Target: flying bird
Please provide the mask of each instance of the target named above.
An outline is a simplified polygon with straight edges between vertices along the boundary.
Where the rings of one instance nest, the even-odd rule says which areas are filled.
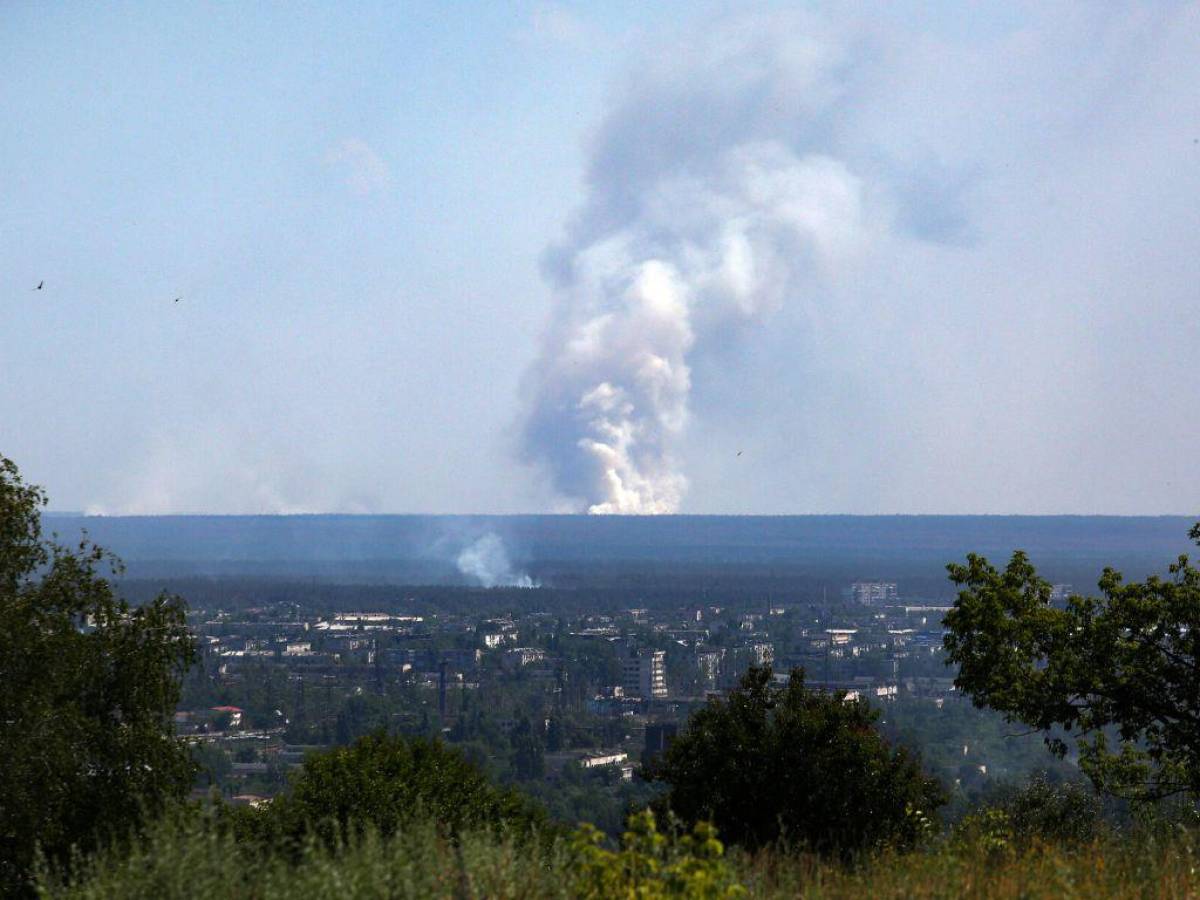
[[[174,302],[177,303],[183,298],[181,297],[176,297],[175,299],[174,297]]]
[[[736,454],[737,457],[740,457],[743,453],[743,451],[742,450],[738,450]]]
[[[38,290],[38,291],[42,290],[44,285],[44,281],[39,281],[39,283],[34,290]]]

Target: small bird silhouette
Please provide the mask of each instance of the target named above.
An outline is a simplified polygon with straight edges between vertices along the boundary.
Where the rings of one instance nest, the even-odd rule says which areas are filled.
[[[44,285],[44,281],[39,281],[39,283],[34,290],[38,290],[38,291],[42,290]]]
[[[738,450],[736,454],[737,457],[740,457],[743,453],[743,451],[742,450]]]
[[[182,297],[176,297],[174,300],[175,303],[177,303],[181,301]]]

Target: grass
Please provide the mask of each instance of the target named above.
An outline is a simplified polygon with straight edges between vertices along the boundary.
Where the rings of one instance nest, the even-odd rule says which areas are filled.
[[[558,888],[554,873],[564,869],[565,850],[539,851],[489,833],[465,834],[454,844],[439,835],[432,824],[418,825],[387,841],[371,833],[336,852],[312,843],[294,864],[280,855],[263,859],[201,821],[163,823],[129,851],[114,849],[92,860],[80,860],[69,875],[41,871],[37,885],[38,895],[48,898],[141,898],[159,900],[182,898],[397,898],[478,897],[482,898],[569,897],[567,890]]]
[[[999,854],[976,848],[955,848],[946,843],[930,850],[901,854],[885,853],[858,867],[842,868],[811,859],[765,854],[743,861],[739,867],[750,896],[768,898],[803,897],[818,900],[873,898],[1176,898],[1200,896],[1200,858],[1191,839],[1181,836],[1164,845],[1147,845],[1131,840],[1105,840],[1071,849],[1048,846],[1033,847],[1021,853]]]
[[[252,854],[199,819],[163,823],[130,851],[113,850],[77,864],[71,878],[42,871],[37,890],[45,898],[264,898],[564,898],[588,895],[576,854],[566,842],[546,848],[529,841],[517,842],[485,832],[464,835],[457,843],[446,840],[432,825],[418,824],[387,841],[371,834],[335,852],[313,844],[306,849],[298,862]],[[886,852],[852,866],[841,866],[809,856],[772,852],[726,855],[726,861],[749,898],[1005,898],[1200,897],[1200,847],[1194,832],[1180,831],[1164,838],[1106,837],[1073,849],[1039,844],[1023,851],[942,841],[925,850],[901,854]],[[642,893],[611,893],[607,896],[685,896],[659,884]]]

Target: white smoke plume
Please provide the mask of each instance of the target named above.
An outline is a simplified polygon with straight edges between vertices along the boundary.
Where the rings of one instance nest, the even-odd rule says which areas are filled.
[[[863,180],[843,161],[812,145],[812,133],[837,95],[834,77],[839,57],[803,27],[784,39],[775,19],[746,22],[711,36],[680,63],[644,73],[604,122],[591,166],[589,198],[563,245],[550,253],[548,265],[558,298],[538,361],[529,375],[530,409],[524,431],[525,454],[548,471],[558,492],[590,513],[653,514],[676,512],[688,487],[676,453],[688,424],[693,364],[729,331],[755,323],[787,304],[809,304],[866,242],[871,218]]]
[[[1161,508],[1179,508],[1171,492],[1195,481],[1185,461],[1198,435],[1181,424],[1161,441],[1138,441],[1129,435],[1157,430],[1186,399],[1194,404],[1196,237],[1200,104],[1200,5],[1170,1],[1150,5],[1016,4],[984,17],[972,6],[805,4],[807,12],[736,15],[653,41],[606,112],[591,145],[584,203],[544,262],[555,300],[540,352],[525,381],[524,456],[544,472],[568,509],[598,513],[663,513],[687,508],[688,477],[697,485],[698,507],[787,511],[1093,511],[1134,483]]]
[[[500,537],[494,533],[489,532],[476,540],[458,554],[456,564],[460,573],[476,580],[485,588],[502,587],[535,588],[540,584],[527,574],[515,571],[504,544]]]

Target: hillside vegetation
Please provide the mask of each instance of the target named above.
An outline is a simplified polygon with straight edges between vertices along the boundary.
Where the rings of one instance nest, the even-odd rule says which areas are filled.
[[[1020,848],[994,833],[968,843],[948,837],[923,850],[901,853],[886,851],[848,866],[809,855],[767,850],[754,855],[697,846],[684,848],[657,835],[629,835],[624,852],[607,851],[600,860],[586,855],[590,842],[586,830],[541,846],[488,830],[464,832],[452,841],[429,820],[420,821],[386,839],[371,831],[336,849],[310,842],[295,859],[251,853],[231,835],[197,819],[160,822],[131,853],[114,851],[82,864],[65,885],[59,873],[42,873],[37,890],[46,898],[258,898],[551,898],[668,897],[855,898],[1085,898],[1108,897],[1173,898],[1196,896],[1200,889],[1200,851],[1191,832],[1106,836],[1078,846],[1041,843]]]

